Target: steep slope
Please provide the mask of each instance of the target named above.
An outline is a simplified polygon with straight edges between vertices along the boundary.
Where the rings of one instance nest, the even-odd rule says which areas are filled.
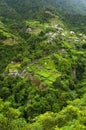
[[[50,130],[54,129],[57,130],[62,128],[64,130],[65,128],[69,129],[71,127],[77,128],[77,122],[79,122],[81,128],[86,128],[85,123],[85,118],[86,118],[85,114],[83,115],[83,111],[85,113],[86,109],[85,103],[86,83],[85,79],[86,77],[86,50],[85,52],[86,34],[77,33],[67,30],[65,26],[58,16],[58,17],[52,19],[47,23],[40,23],[40,21],[30,20],[25,20],[25,22],[27,28],[23,32],[23,37],[24,39],[20,41],[17,45],[8,45],[0,44],[0,54],[1,58],[0,63],[4,63],[4,68],[2,74],[0,74],[0,86],[1,84],[0,95],[1,98],[0,103],[1,107],[0,108],[1,112],[0,116],[1,118],[0,123],[0,127],[5,130],[4,128],[14,130],[15,128],[19,130],[27,130],[31,129],[31,130],[35,129],[39,130],[39,128],[42,130],[47,129],[45,130]],[[82,120],[82,114],[84,117]],[[47,113],[45,112],[50,111]],[[4,60],[4,62],[1,61]]]
[[[0,0],[0,18],[4,17],[10,19],[8,18],[13,19],[20,17],[18,13],[17,14],[16,10],[11,7],[9,7],[9,5],[4,1],[6,0]]]
[[[1,14],[0,19],[0,129],[3,130],[70,130],[86,130],[86,68],[86,34],[71,30],[67,27],[67,23],[62,20],[63,16],[58,12],[57,12],[55,8],[62,8],[63,4],[59,3],[62,1],[36,0],[1,0],[0,6],[3,10],[0,11]],[[5,15],[7,10],[11,15]],[[13,15],[11,11],[14,10],[14,14]],[[17,16],[13,18],[14,15]]]
[[[56,3],[54,4],[58,7],[59,7],[60,10],[65,13],[70,14],[79,14],[86,15],[86,0],[55,0]],[[51,2],[54,3],[54,2],[55,1]]]
[[[26,18],[32,18],[30,17],[34,18],[32,17],[36,18],[36,15],[40,14],[43,10],[46,10],[44,9],[50,5],[44,0],[30,0],[32,1],[28,0],[24,0],[26,1],[20,0],[18,1],[14,0],[16,1],[10,0],[5,0],[1,2],[7,4],[7,7],[8,5],[10,9],[11,8],[17,12],[17,13],[21,15],[21,17]]]
[[[77,14],[81,14],[85,15],[86,13],[86,0],[81,0],[83,1],[79,0],[31,0],[33,1],[27,0],[24,1],[20,0],[18,1],[14,0],[16,1],[10,0],[5,0],[5,1],[9,6],[13,8],[19,13],[23,15],[26,15],[26,11],[28,15],[29,12],[38,11],[40,11],[45,8],[48,7],[50,7],[55,8],[53,7],[60,9],[60,11],[65,12],[63,13],[75,14],[73,13]]]
[[[45,13],[48,11],[57,15],[61,14],[60,15],[61,17],[64,22],[70,26],[68,27],[74,26],[73,30],[74,28],[74,30],[78,29],[77,30],[86,32],[85,26],[86,24],[86,20],[85,16],[86,14],[86,1],[84,0],[66,0],[39,0],[24,0],[26,1],[20,0],[16,1],[10,0],[1,0],[0,3],[0,17],[1,15],[0,19],[7,23],[7,21],[12,20],[11,24],[12,23],[14,18],[14,22],[15,24],[15,20],[17,24],[18,20],[31,19],[37,19],[41,21],[42,22],[48,21],[52,16],[51,17],[50,13]],[[3,12],[2,10],[3,7]]]

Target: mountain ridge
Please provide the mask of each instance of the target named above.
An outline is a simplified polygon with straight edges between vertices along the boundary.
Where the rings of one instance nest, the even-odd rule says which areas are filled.
[[[17,16],[21,15],[21,17],[24,17],[29,18],[30,13],[32,16],[33,14],[33,18],[35,16],[34,13],[38,12],[36,13],[43,11],[41,10],[45,10],[47,8],[53,8],[53,9],[61,11],[62,13],[73,14],[77,14],[86,15],[86,0],[69,0],[71,1],[67,0],[43,0],[37,1],[39,0],[26,0],[24,1],[20,0],[16,1],[16,0],[15,1],[11,0],[1,0],[0,2],[0,6],[2,6],[3,4],[3,10],[4,8],[8,9],[8,13],[10,10],[10,14],[11,13],[15,12],[13,13],[19,15]],[[3,14],[1,9],[0,12],[1,13]],[[5,13],[7,13],[6,11]],[[1,4],[2,2],[2,5]]]
[[[66,12],[64,13],[68,13],[72,14],[70,13],[81,14],[86,14],[86,0],[81,0],[83,1],[79,0],[53,0],[55,1],[51,0],[39,0],[41,1],[37,0],[38,1],[34,0],[30,0],[32,1],[28,0],[23,1],[21,0],[17,1],[15,0],[13,3],[13,0],[4,0],[7,4],[13,7],[18,11],[20,12],[21,10],[21,12],[23,11],[17,7],[21,6],[19,7],[21,8],[22,6],[22,9],[25,9],[25,7],[27,11],[28,10],[32,8],[34,9],[35,8],[37,9],[38,7],[38,10],[45,8],[49,6],[54,7],[60,9],[60,10]]]

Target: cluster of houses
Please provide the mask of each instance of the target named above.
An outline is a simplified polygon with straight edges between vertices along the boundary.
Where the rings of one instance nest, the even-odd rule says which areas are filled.
[[[55,39],[58,35],[57,33],[50,32],[45,35],[49,37],[49,38],[47,42],[48,43],[52,42],[54,38]]]
[[[74,42],[78,43],[80,41],[79,38],[78,37],[80,37],[82,38],[82,42],[85,42],[86,36],[81,33],[78,34],[78,36],[77,38],[77,36],[74,31],[66,31],[62,28],[57,25],[52,25],[51,27],[57,30],[54,32],[49,32],[45,35],[48,37],[47,43],[52,43],[52,42],[55,38],[59,38],[60,35],[60,37],[65,39],[65,38],[69,40],[69,41],[72,40]]]
[[[9,69],[9,74],[14,77],[17,76],[21,77],[23,74],[23,72],[18,72],[18,70],[15,70]]]

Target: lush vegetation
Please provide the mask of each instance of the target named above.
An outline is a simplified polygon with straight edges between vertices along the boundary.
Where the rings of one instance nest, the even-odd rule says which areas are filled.
[[[86,91],[86,37],[85,30],[83,31],[80,25],[82,21],[78,21],[78,24],[76,24],[76,28],[73,28],[73,20],[74,20],[73,16],[68,19],[68,20],[63,18],[68,17],[68,15],[65,16],[58,13],[52,8],[46,7],[46,9],[41,10],[40,13],[35,12],[35,18],[32,14],[33,8],[31,8],[30,12],[26,13],[28,11],[23,9],[21,13],[20,12],[23,2],[20,9],[18,3],[16,7],[14,2],[10,0],[4,0],[6,1],[1,0],[0,5],[4,11],[0,11],[1,14],[0,19],[0,130],[86,130],[86,124]],[[40,11],[43,3],[45,6],[45,2],[42,3],[38,1],[37,4],[37,8],[40,4]],[[5,17],[5,13],[4,9],[8,10],[8,13]],[[25,11],[25,16],[26,17],[22,18],[24,12]],[[17,11],[12,12],[13,9]],[[33,6],[34,4],[28,3]],[[9,3],[7,5],[5,1]],[[27,17],[29,13],[31,15]],[[78,14],[76,18],[79,18]],[[83,22],[85,27],[85,21]],[[15,16],[14,18],[11,16]],[[8,18],[9,13],[10,15]],[[68,26],[71,25],[71,27]]]

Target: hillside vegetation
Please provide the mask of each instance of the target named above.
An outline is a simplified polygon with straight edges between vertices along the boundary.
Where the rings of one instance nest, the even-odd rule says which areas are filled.
[[[72,23],[70,28],[70,19],[74,20],[72,16],[67,20],[64,15],[55,9],[54,2],[52,8],[51,3],[47,4],[45,0],[30,3],[30,0],[19,1],[16,6],[16,1],[8,0],[1,0],[0,5],[4,11],[0,10],[0,73],[0,130],[85,130],[86,128],[86,92],[86,38],[85,29],[83,32],[81,26],[77,25],[75,29]],[[33,15],[34,8],[40,10]],[[5,16],[5,9],[9,14]],[[24,3],[28,1],[28,5]],[[25,11],[24,9],[22,6],[25,6]],[[31,10],[27,8],[32,7]],[[31,5],[28,7],[29,3]],[[18,6],[21,5],[21,8]],[[68,14],[65,15],[68,17]],[[22,12],[20,11],[22,8]]]

